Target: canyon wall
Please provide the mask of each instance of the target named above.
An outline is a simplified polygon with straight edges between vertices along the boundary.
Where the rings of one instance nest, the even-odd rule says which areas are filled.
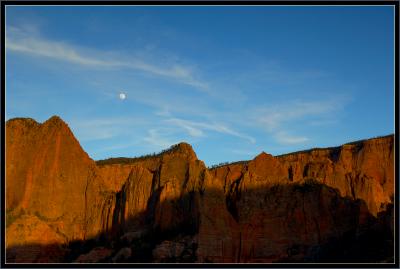
[[[132,262],[270,262],[315,261],[324,258],[326,246],[339,246],[343,240],[355,240],[372,229],[376,230],[393,221],[394,173],[394,137],[390,136],[362,141],[327,149],[317,149],[274,157],[263,152],[250,161],[209,169],[198,159],[190,144],[180,143],[158,155],[134,159],[119,164],[117,160],[94,162],[83,150],[64,121],[55,116],[41,124],[31,119],[13,119],[6,122],[6,254],[8,262],[65,262],[68,255],[72,261],[89,262],[103,261],[114,262],[121,260]],[[78,253],[71,247],[78,242],[92,242],[96,245]],[[104,249],[95,248],[103,244]]]

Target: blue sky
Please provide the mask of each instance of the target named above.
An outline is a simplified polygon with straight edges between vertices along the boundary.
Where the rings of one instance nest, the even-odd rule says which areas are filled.
[[[106,7],[8,6],[6,10],[6,119],[17,117],[32,117],[41,123],[53,115],[59,115],[67,122],[84,149],[94,159],[122,156],[131,157],[159,151],[181,141],[191,143],[199,158],[209,165],[222,162],[251,159],[262,151],[276,155],[314,147],[334,146],[355,140],[394,133],[394,8],[389,6],[336,6],[312,7],[308,6],[220,7],[160,7],[110,6]],[[123,91],[127,97],[124,101],[117,96]]]

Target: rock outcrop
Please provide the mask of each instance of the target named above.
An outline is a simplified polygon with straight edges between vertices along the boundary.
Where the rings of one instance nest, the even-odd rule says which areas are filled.
[[[6,124],[6,200],[7,224],[8,231],[13,229],[8,226],[17,225],[13,220],[24,215],[31,215],[36,216],[37,222],[45,222],[58,236],[54,237],[41,233],[37,230],[36,238],[37,242],[32,238],[32,243],[61,243],[68,241],[85,238],[92,235],[88,222],[94,213],[93,209],[100,203],[99,194],[103,184],[95,177],[96,165],[82,149],[65,122],[58,117],[54,116],[42,124],[38,123],[31,119],[17,119],[9,120]],[[14,236],[8,238],[6,242],[7,246],[24,243]]]
[[[385,234],[384,241],[393,236],[394,160],[394,137],[390,136],[347,144],[337,148],[317,149],[275,157],[263,152],[250,161],[209,169],[199,160],[189,144],[180,143],[157,155],[120,161],[116,159],[94,162],[83,150],[64,121],[55,116],[41,124],[31,119],[11,119],[6,124],[6,262],[71,261],[82,262],[280,262],[329,260],[333,257],[328,250],[334,249],[336,259],[345,259],[344,245],[360,245],[357,240],[370,233]],[[53,255],[46,261],[44,253],[50,249]]]
[[[277,183],[301,183],[308,179],[314,179],[321,183],[338,190],[341,196],[364,200],[367,204],[369,211],[375,216],[386,208],[388,204],[393,203],[394,187],[394,136],[387,136],[380,138],[360,141],[329,149],[316,149],[274,157],[265,153],[261,153],[255,159],[245,163],[222,166],[211,170],[213,176],[219,179],[224,186],[224,191],[228,193],[234,182],[245,178],[243,184],[255,187],[261,187]]]

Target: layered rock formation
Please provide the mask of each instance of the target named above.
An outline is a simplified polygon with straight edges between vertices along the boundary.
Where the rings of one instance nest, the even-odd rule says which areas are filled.
[[[346,255],[340,252],[344,243],[357,245],[358,240],[372,231],[385,234],[385,241],[393,235],[393,216],[394,178],[394,137],[390,136],[368,140],[329,149],[318,149],[275,157],[263,152],[253,160],[209,169],[199,160],[189,144],[180,143],[157,155],[143,158],[94,162],[83,150],[66,124],[59,117],[53,117],[41,124],[31,119],[11,119],[6,124],[6,241],[8,262],[61,262],[65,261],[88,262],[258,262],[316,261],[332,259],[333,255],[326,255],[328,249],[334,248],[337,259],[345,259]],[[50,250],[53,255],[43,255]]]

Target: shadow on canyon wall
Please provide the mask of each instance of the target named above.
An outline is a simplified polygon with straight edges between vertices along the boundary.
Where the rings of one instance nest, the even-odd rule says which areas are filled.
[[[229,240],[240,242],[232,247],[240,250],[234,252],[239,258],[227,256],[228,260],[243,262],[270,261],[262,256],[275,257],[272,262],[310,262],[345,263],[394,262],[393,208],[391,204],[376,217],[365,211],[366,206],[364,201],[340,196],[337,190],[322,184],[311,182],[300,184],[289,184],[272,186],[267,188],[240,190],[233,194],[224,195],[220,190],[207,189],[203,192],[190,192],[174,200],[166,200],[160,204],[157,191],[149,198],[147,210],[125,220],[123,202],[116,206],[113,213],[113,223],[111,229],[86,240],[76,240],[63,244],[32,244],[11,246],[6,249],[6,263],[91,262],[101,262],[110,263],[115,262],[138,263],[165,262],[185,262],[189,263],[198,261],[199,240],[202,240],[201,226],[211,218],[221,218],[217,215],[211,216],[199,207],[211,197],[221,198],[222,205],[234,224],[223,227],[233,237]],[[174,208],[169,212],[175,220],[167,227],[160,228],[156,221],[156,208]],[[250,227],[259,234],[274,233],[278,238],[269,238],[267,234],[263,242],[254,243],[258,238],[244,235]],[[212,258],[207,258],[207,251],[203,251],[203,262],[213,262]],[[222,234],[220,239],[216,233],[214,240],[224,240]],[[237,233],[231,232],[232,229],[238,229]],[[235,234],[241,234],[236,239]]]

